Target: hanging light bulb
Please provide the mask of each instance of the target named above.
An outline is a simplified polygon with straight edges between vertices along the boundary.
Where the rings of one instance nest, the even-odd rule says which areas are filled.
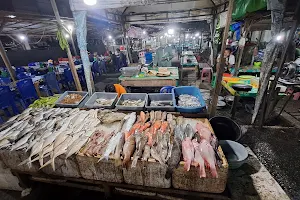
[[[97,2],[97,0],[83,0],[85,4],[90,5],[88,6],[92,6],[96,4]]]

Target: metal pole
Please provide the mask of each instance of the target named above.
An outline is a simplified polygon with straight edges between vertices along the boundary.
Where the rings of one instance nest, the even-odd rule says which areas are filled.
[[[66,47],[69,63],[70,67],[74,80],[76,88],[78,91],[82,91],[82,89],[78,76],[73,60],[69,45],[67,45],[67,49]],[[57,7],[55,0],[50,0],[55,16],[58,24],[58,29],[61,31],[63,28],[62,22],[61,22]]]
[[[210,117],[214,116],[216,112],[217,103],[218,101],[218,97],[222,87],[221,83],[223,74],[224,73],[225,61],[224,54],[226,47],[226,41],[228,36],[229,28],[231,21],[234,0],[229,0],[229,4],[227,14],[226,26],[225,27],[223,37],[221,50],[220,61],[221,62],[217,63],[217,70],[216,83],[215,88],[213,92],[212,99],[210,106]]]
[[[15,74],[10,62],[5,51],[5,49],[0,39],[0,53],[3,60],[12,80],[14,82],[16,81],[15,76]]]

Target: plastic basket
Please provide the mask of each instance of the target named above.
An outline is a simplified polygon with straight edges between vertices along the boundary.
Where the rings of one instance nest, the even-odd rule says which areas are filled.
[[[191,86],[180,86],[182,87],[177,87],[172,89],[173,97],[173,103],[175,107],[178,112],[187,113],[202,113],[206,112],[206,105],[204,100],[199,89],[195,87]],[[191,95],[197,97],[201,105],[202,106],[196,107],[182,107],[177,105],[177,98],[182,94],[186,94]]]

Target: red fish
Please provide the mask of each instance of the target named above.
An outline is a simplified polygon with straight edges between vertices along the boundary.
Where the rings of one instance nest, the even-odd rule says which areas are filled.
[[[194,159],[195,167],[198,167],[199,165],[199,172],[200,178],[205,177],[206,177],[205,167],[204,160],[201,155],[201,149],[199,148],[200,144],[195,139],[192,141],[195,151],[195,157]]]
[[[210,144],[207,140],[203,139],[201,139],[200,143],[197,149],[200,151],[200,155],[201,155],[205,162],[206,167],[210,169],[213,178],[218,178],[218,176],[216,168],[216,162],[215,153],[212,146]]]
[[[182,148],[183,158],[185,162],[184,167],[185,170],[188,171],[190,170],[190,166],[191,164],[194,160],[194,147],[192,142],[190,138],[188,137],[186,138],[182,141]]]

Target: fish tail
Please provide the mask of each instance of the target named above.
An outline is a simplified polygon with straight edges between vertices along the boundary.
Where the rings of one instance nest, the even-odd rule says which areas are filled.
[[[41,167],[43,164],[43,153],[41,151],[39,154],[39,163]]]
[[[218,178],[218,175],[215,165],[211,165],[213,166],[210,166],[210,170],[213,178]]]
[[[137,155],[136,158],[135,156],[132,162],[131,167],[131,168],[135,168],[137,164],[138,159]]]
[[[28,157],[27,159],[26,159],[19,164],[18,166],[24,165],[24,164],[28,163],[29,159]]]
[[[199,165],[199,172],[200,178],[205,178],[206,177],[205,166],[200,164]]]
[[[51,163],[51,158],[49,161],[44,164],[44,165],[39,168],[40,169],[44,168],[45,167]]]
[[[124,158],[123,162],[122,163],[123,168],[127,168],[126,169],[128,168],[128,164],[129,160],[128,158]]]
[[[190,169],[190,166],[191,162],[192,161],[189,160],[185,161],[184,165],[184,169],[187,171],[191,170]]]
[[[54,156],[51,160],[51,165],[54,172],[55,170],[55,158]]]

